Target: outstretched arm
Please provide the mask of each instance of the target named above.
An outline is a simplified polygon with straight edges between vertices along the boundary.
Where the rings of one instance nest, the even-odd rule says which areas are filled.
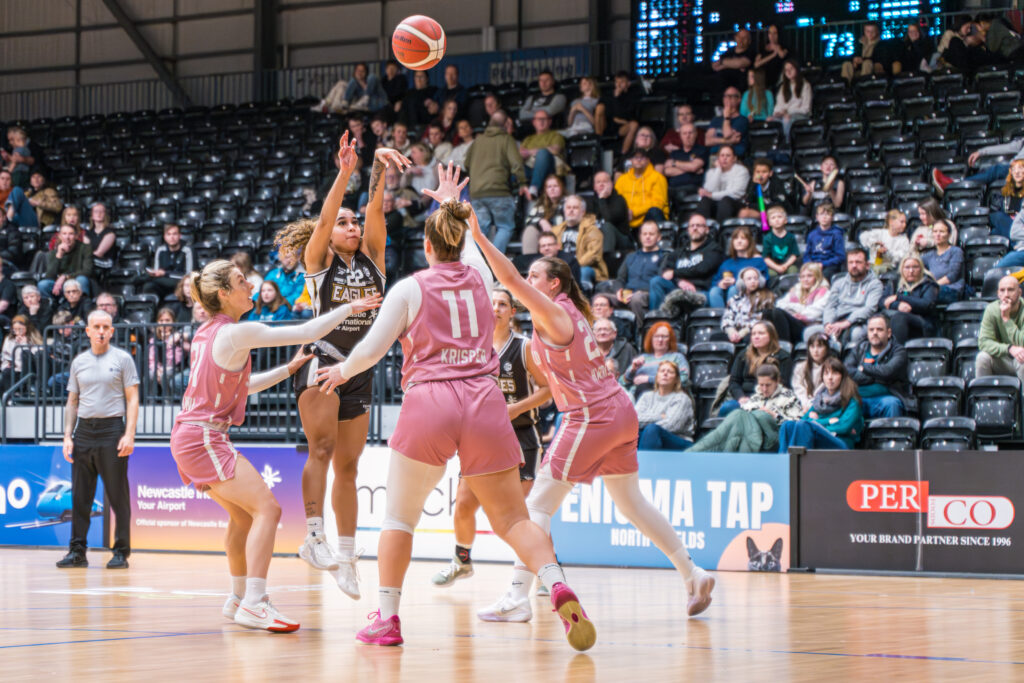
[[[545,340],[556,346],[566,346],[573,340],[573,330],[572,321],[568,313],[552,300],[529,284],[518,272],[514,264],[489,241],[480,228],[474,211],[469,221],[472,236],[492,270],[496,279],[510,291],[530,312],[534,327]]]
[[[281,365],[273,369],[251,375],[248,386],[248,395],[253,395],[279,383],[295,373],[307,361],[314,356],[310,353],[306,353],[300,348],[293,359],[286,364]]]
[[[376,150],[369,183],[365,225],[361,250],[371,259],[382,273],[385,271],[385,250],[387,238],[385,216],[382,208],[386,169],[393,164],[401,172],[412,165],[411,161],[396,150],[387,148],[380,148]]]
[[[355,139],[349,142],[347,130],[340,139],[338,155],[340,166],[337,176],[324,201],[317,224],[304,250],[303,259],[307,272],[319,272],[327,268],[331,261],[330,246],[331,234],[344,198],[349,179],[358,162]]]

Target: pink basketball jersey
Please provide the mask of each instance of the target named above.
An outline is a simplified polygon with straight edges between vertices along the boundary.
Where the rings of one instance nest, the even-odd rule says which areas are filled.
[[[402,385],[404,390],[414,383],[460,379],[498,373],[498,359],[492,347],[494,323],[492,305],[482,278],[477,270],[460,262],[438,264],[414,274],[422,295],[420,309],[401,340],[404,355]]]
[[[622,390],[605,365],[605,357],[598,346],[588,321],[578,310],[566,294],[558,294],[554,299],[569,315],[573,323],[574,337],[567,347],[559,348],[546,344],[534,330],[531,347],[534,362],[545,372],[557,407],[562,412],[577,410],[605,399]]]
[[[221,328],[234,322],[227,315],[219,314],[212,318],[197,331],[191,342],[190,353],[190,372],[188,384],[184,393],[181,412],[176,416],[176,422],[204,422],[240,425],[244,421],[251,367],[251,356],[241,370],[232,372],[223,369],[215,363],[213,356],[213,343],[217,333]]]

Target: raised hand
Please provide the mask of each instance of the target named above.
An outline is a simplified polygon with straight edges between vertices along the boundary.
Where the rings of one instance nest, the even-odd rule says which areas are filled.
[[[383,163],[385,168],[389,168],[392,164],[399,172],[403,172],[413,165],[412,161],[394,149],[382,147],[375,150],[375,161]]]
[[[425,189],[421,191],[422,194],[441,203],[451,199],[458,199],[462,191],[469,182],[469,178],[464,179],[461,183],[459,181],[461,169],[452,162],[449,162],[447,169],[442,164],[438,164],[438,173],[439,183],[436,190],[429,190]]]
[[[377,308],[381,305],[382,297],[379,293],[369,296],[352,301],[350,305],[354,314],[360,313]]]
[[[350,173],[356,169],[359,159],[356,149],[356,140],[349,141],[349,132],[345,131],[339,142],[339,147],[338,156],[340,163],[340,170]]]

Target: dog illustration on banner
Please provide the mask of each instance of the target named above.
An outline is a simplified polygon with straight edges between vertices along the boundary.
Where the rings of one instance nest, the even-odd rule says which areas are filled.
[[[749,535],[746,539],[747,550],[749,559],[747,567],[749,571],[762,572],[781,572],[781,561],[783,545],[783,538],[778,538],[768,551],[760,551],[754,540]]]

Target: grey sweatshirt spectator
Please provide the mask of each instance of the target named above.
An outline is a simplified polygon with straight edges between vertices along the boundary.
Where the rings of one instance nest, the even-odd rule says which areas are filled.
[[[831,287],[823,316],[825,331],[828,335],[845,343],[861,341],[866,333],[864,326],[869,317],[878,311],[883,293],[883,283],[868,269],[866,252],[858,246],[847,253],[847,273],[836,280]]]

